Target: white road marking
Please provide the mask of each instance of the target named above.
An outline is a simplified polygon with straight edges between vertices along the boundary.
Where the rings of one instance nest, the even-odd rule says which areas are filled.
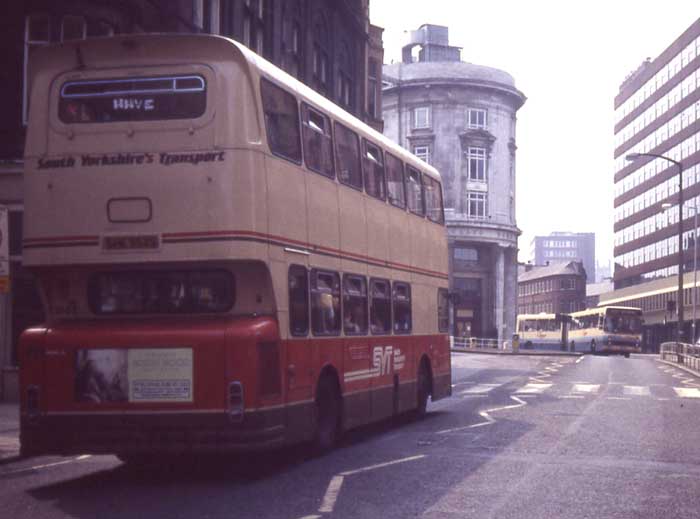
[[[554,385],[550,383],[529,383],[515,392],[517,394],[539,394]]]
[[[599,389],[600,389],[600,385],[594,384],[574,384],[572,391],[574,393],[583,393],[587,394],[598,393]]]
[[[631,386],[625,385],[623,388],[623,392],[625,395],[638,396],[650,396],[650,391],[649,387],[645,386]]]
[[[70,459],[52,463],[40,465],[19,469],[12,471],[2,473],[2,475],[6,475],[27,472],[58,466],[84,460],[93,457],[90,455],[82,455],[75,458]]]
[[[357,469],[342,472],[334,476],[331,480],[324,495],[321,506],[319,507],[318,512],[323,513],[332,513],[344,481],[345,477],[401,463],[412,461],[426,457],[426,455],[418,455],[368,466]],[[300,519],[308,519],[321,517],[316,515],[311,515]]]
[[[464,395],[469,394],[477,394],[488,393],[493,389],[500,386],[500,384],[478,384],[473,386],[462,391],[458,394]]]
[[[627,397],[621,397],[609,396],[605,398],[609,400],[631,400],[631,398]]]
[[[584,356],[580,356],[575,362],[577,364],[584,360],[585,357]]]
[[[558,397],[558,398],[563,399],[582,399],[586,398],[582,395],[563,395]]]
[[[518,403],[514,405],[503,406],[489,409],[479,412],[479,415],[487,421],[469,425],[437,431],[436,434],[443,434],[481,427],[497,422],[489,413],[510,409],[518,408],[527,405],[527,402],[511,394],[510,398]]]
[[[679,397],[684,398],[700,398],[700,389],[696,388],[692,388],[674,387],[673,389]]]
[[[333,511],[336,502],[345,477],[341,475],[336,475],[331,480],[324,495],[321,507],[317,510],[322,513],[329,513]]]

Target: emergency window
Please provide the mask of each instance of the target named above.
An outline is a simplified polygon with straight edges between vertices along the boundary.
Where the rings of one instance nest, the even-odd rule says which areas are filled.
[[[261,85],[262,102],[269,147],[272,153],[297,163],[301,163],[301,145],[297,99],[291,94],[263,78]]]
[[[167,76],[132,78],[121,78],[69,81],[61,86],[58,110],[59,119],[66,124],[128,122],[185,119],[192,119],[202,116],[206,110],[207,92],[205,78],[199,75],[187,75],[185,76]]]

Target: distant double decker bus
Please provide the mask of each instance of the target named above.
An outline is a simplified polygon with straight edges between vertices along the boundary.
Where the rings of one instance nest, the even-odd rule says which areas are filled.
[[[321,448],[330,448],[341,431],[406,412],[424,413],[428,401],[451,395],[447,292],[447,250],[440,177],[437,171],[239,44],[225,38],[196,35],[139,35],[70,43],[38,50],[31,66],[31,91],[25,167],[26,188],[23,260],[39,280],[48,317],[46,324],[25,331],[20,344],[21,444],[24,454],[114,453],[129,461],[148,454],[262,449],[314,439]]]

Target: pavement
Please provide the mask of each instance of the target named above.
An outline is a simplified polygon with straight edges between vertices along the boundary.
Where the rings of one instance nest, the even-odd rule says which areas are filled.
[[[0,402],[0,463],[8,462],[18,458],[20,446],[19,439],[19,408],[18,403],[8,403]]]

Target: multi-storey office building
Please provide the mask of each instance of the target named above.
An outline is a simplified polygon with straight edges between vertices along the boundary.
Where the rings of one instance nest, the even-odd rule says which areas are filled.
[[[450,288],[455,295],[452,317],[452,334],[461,336],[509,338],[514,331],[517,306],[517,242],[520,231],[516,225],[515,210],[516,114],[526,98],[516,87],[513,78],[504,71],[461,61],[460,48],[448,45],[448,27],[425,25],[411,33],[411,42],[403,48],[402,62],[384,66],[383,115],[386,135],[436,167],[443,178],[450,261]]]
[[[679,262],[678,223],[681,218],[683,229],[682,244],[684,272],[693,269],[694,233],[693,225],[695,212],[700,204],[700,18],[654,60],[647,60],[624,81],[615,100],[615,153],[614,180],[615,184],[614,247],[615,262],[614,281],[615,289],[624,289],[620,297],[613,295],[603,299],[621,304],[638,299],[637,295],[649,292],[647,282],[677,275]],[[672,162],[659,158],[641,157],[633,161],[625,160],[631,153],[651,153],[665,156],[682,164],[683,208],[678,208],[679,170]],[[670,313],[656,324],[670,328],[669,322],[676,319],[676,313]],[[662,340],[667,333],[658,329],[654,340]],[[645,323],[650,327],[653,323],[645,314]],[[685,275],[686,282],[692,282],[692,276]],[[675,301],[672,291],[668,295]],[[693,298],[688,298],[687,307]]]
[[[549,236],[536,236],[531,243],[531,261],[536,265],[550,264],[566,262],[567,263],[573,260],[582,262],[589,282],[595,282],[596,278],[595,257],[595,233],[552,232]]]
[[[524,272],[519,275],[518,288],[518,314],[550,313],[569,313],[585,309],[586,287],[586,273],[580,261],[570,261],[565,263],[543,266],[524,265]]]

